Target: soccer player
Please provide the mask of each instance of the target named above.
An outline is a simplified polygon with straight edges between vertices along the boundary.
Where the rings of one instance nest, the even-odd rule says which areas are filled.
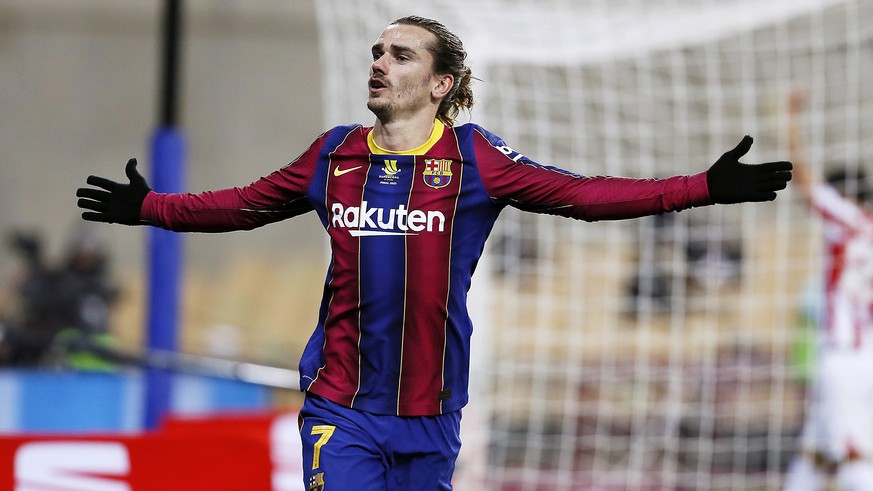
[[[293,162],[247,186],[195,194],[161,194],[151,191],[131,160],[127,164],[128,185],[93,176],[86,182],[101,189],[82,188],[77,193],[84,220],[157,226],[176,231],[220,232],[254,228],[314,210],[330,238],[331,255],[318,322],[300,361],[300,384],[307,395],[300,413],[307,490],[448,490],[460,446],[459,429],[462,407],[467,403],[471,326],[465,302],[472,275],[492,226],[505,206],[590,221],[633,218],[711,204],[773,200],[792,177],[789,161],[751,165],[738,162],[753,144],[749,135],[702,173],[659,180],[584,176],[534,162],[476,123],[453,125],[458,112],[472,108],[471,71],[465,64],[466,53],[460,39],[436,21],[410,15],[390,23],[373,43],[367,103],[375,118],[374,126],[342,125],[323,133]]]
[[[823,311],[817,343],[817,350],[808,411],[801,438],[801,449],[789,468],[785,491],[815,491],[827,489],[831,480],[841,491],[873,490],[873,217],[863,170],[830,172],[823,184],[813,175],[800,144],[799,116],[807,98],[804,90],[794,90],[789,97],[789,145],[798,185],[804,199],[823,220],[825,242],[824,246]]]

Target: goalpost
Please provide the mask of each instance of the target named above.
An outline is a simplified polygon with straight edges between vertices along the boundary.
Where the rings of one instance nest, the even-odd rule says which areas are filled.
[[[624,222],[580,223],[508,209],[499,220],[473,282],[474,351],[472,401],[464,415],[458,489],[525,490],[618,489],[779,489],[804,417],[806,358],[797,354],[806,334],[799,320],[820,265],[821,226],[790,189],[773,203],[710,207]],[[656,177],[701,172],[748,133],[756,138],[746,162],[784,160],[788,154],[785,121],[786,94],[795,87],[806,87],[811,101],[804,117],[804,135],[814,172],[873,159],[873,84],[873,3],[865,0],[552,0],[436,0],[411,6],[399,0],[320,0],[316,2],[323,56],[326,125],[373,121],[364,104],[370,45],[389,21],[411,13],[439,19],[464,40],[477,84],[473,119],[505,139],[509,145],[537,161],[587,175]]]

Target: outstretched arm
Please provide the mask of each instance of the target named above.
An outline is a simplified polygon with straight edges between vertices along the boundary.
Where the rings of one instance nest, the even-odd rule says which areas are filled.
[[[313,210],[308,200],[307,193],[322,145],[330,132],[325,132],[304,152],[284,167],[245,186],[198,193],[154,193],[145,180],[136,170],[136,159],[130,159],[126,165],[127,184],[115,182],[101,177],[89,176],[87,182],[91,187],[77,189],[78,207],[88,210],[81,214],[84,220],[131,225],[151,225],[179,232],[223,232],[251,229],[306,213]]]
[[[792,164],[787,161],[747,164],[740,162],[752,144],[752,138],[747,136],[733,149],[723,154],[707,171],[689,176],[676,176],[663,179],[647,179],[600,176],[588,177],[541,165],[507,147],[503,141],[481,129],[479,171],[487,191],[496,200],[524,210],[570,217],[589,221],[627,219],[719,203],[759,202],[773,200],[779,190],[784,189],[791,178]]]
[[[89,176],[86,182],[95,188],[81,188],[77,190],[78,206],[88,211],[82,213],[83,219],[91,221],[132,225],[151,225],[179,232],[225,232],[239,230],[247,230],[302,214],[313,210],[305,195],[306,180],[305,165],[285,167],[247,186],[197,193],[154,193],[136,169],[136,160],[131,158],[126,167],[129,184],[118,183],[102,177]]]

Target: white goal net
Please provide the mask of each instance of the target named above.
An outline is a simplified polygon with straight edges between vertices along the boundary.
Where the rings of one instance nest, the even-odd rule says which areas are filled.
[[[790,188],[773,203],[707,207],[664,216],[619,222],[585,223],[507,210],[499,220],[474,283],[473,395],[465,419],[456,490],[779,490],[803,421],[807,364],[803,315],[815,301],[807,294],[819,271],[821,227]],[[463,39],[477,83],[473,119],[537,162],[588,175],[655,177],[701,172],[748,133],[756,138],[747,163],[787,159],[785,120],[787,93],[797,86],[809,90],[809,103],[803,117],[803,133],[814,172],[828,165],[853,165],[873,159],[873,1],[866,0],[501,0],[408,2],[397,0],[318,0],[317,4],[325,84],[326,124],[373,121],[365,105],[370,46],[388,22],[410,13],[438,19]]]

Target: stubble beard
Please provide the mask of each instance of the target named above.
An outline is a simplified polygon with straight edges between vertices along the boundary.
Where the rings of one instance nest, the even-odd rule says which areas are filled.
[[[369,97],[367,103],[368,108],[383,124],[391,121],[397,117],[402,117],[403,114],[414,112],[416,108],[426,103],[416,96],[421,87],[426,87],[430,80],[430,76],[423,78],[420,82],[421,86],[409,85],[395,87],[388,93],[383,93],[379,96],[375,97]]]
[[[390,102],[378,99],[379,98],[368,98],[367,105],[368,109],[382,122],[390,121],[393,116],[394,111]]]

